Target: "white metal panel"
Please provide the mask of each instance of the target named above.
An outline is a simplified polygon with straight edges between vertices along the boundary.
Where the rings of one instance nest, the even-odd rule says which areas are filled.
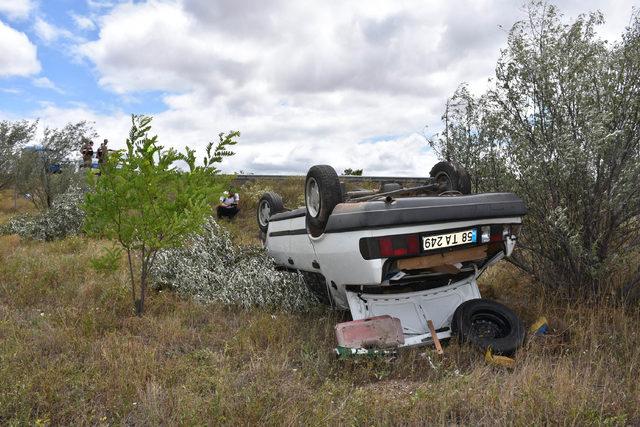
[[[359,249],[359,239],[370,236],[369,229],[356,232],[351,232],[324,234],[317,238],[310,238],[322,270],[324,276],[338,284],[379,284],[382,280],[382,268],[383,260],[378,259],[372,260],[365,260],[362,256]]]
[[[290,240],[288,235],[278,236],[270,236],[271,233],[276,232],[286,231],[290,230],[291,220],[289,219],[273,222],[268,223],[267,237],[266,235],[265,245],[268,255],[272,257],[276,262],[278,264],[285,266],[289,266],[288,260],[289,256]]]
[[[294,268],[307,271],[319,272],[319,269],[313,266],[314,261],[318,262],[314,249],[310,240],[310,236],[306,232],[303,234],[292,234],[290,237],[289,255],[294,262],[293,267]],[[291,230],[306,230],[306,226],[305,217],[300,217],[296,218],[293,218],[291,224],[290,223]]]
[[[440,223],[421,225],[408,225],[396,227],[389,226],[375,229],[370,229],[371,237],[375,237],[398,234],[421,233],[442,230],[452,229],[495,224],[521,224],[522,218],[520,217],[496,217],[498,218],[481,219],[477,220],[465,221],[439,222]]]
[[[463,302],[472,299],[481,298],[474,275],[444,287],[415,292],[392,294],[368,294],[364,292],[355,292],[347,291],[346,295],[351,313],[354,320],[387,314],[400,319],[405,335],[410,336],[428,334],[427,320],[432,320],[436,329],[450,327],[451,319],[456,308]]]

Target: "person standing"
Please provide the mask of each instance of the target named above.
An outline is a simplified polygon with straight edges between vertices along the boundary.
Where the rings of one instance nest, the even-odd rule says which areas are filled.
[[[100,167],[102,167],[106,162],[108,155],[108,147],[107,149],[108,140],[106,139],[105,138],[103,142],[98,149],[97,154],[98,162]]]
[[[93,143],[90,139],[86,138],[84,143],[81,149],[81,152],[83,160],[83,167],[86,168],[91,168],[93,155],[94,153],[93,147]]]

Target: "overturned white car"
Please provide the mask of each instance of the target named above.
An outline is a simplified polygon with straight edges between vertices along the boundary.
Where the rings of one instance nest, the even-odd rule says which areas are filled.
[[[524,341],[524,327],[513,312],[503,305],[481,298],[476,281],[486,268],[512,253],[526,208],[522,200],[512,193],[469,194],[471,185],[467,171],[453,163],[441,162],[434,166],[424,185],[404,189],[398,184],[386,184],[378,191],[345,191],[334,168],[324,165],[312,166],[307,175],[305,185],[305,207],[289,210],[284,207],[281,197],[271,192],[263,195],[258,206],[257,217],[267,251],[281,267],[301,271],[316,294],[328,303],[350,311],[354,320],[386,315],[400,319],[405,347],[432,341],[428,325],[430,319],[440,340],[457,333],[461,339],[503,354],[513,353]]]

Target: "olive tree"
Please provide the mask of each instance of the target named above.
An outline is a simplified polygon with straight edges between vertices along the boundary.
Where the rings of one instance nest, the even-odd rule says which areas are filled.
[[[0,191],[16,184],[16,167],[19,156],[20,149],[30,142],[33,138],[38,124],[38,122],[20,121],[13,122],[9,121],[0,121]]]
[[[140,315],[144,312],[145,296],[152,270],[159,250],[179,247],[188,235],[198,231],[212,211],[211,203],[224,187],[225,182],[214,166],[233,153],[228,148],[236,143],[239,132],[220,133],[217,145],[209,144],[202,165],[196,165],[195,151],[187,148],[183,154],[173,149],[164,149],[158,142],[157,136],[150,137],[151,117],[134,115],[126,149],[111,153],[106,163],[101,170],[101,176],[95,179],[92,192],[87,193],[84,209],[86,213],[85,226],[89,233],[113,239],[123,247],[127,256],[132,296],[136,313]],[[178,167],[180,161],[187,167],[185,171]]]
[[[84,140],[95,138],[96,134],[92,126],[85,121],[70,123],[61,128],[44,128],[42,135],[32,146],[22,147],[15,159],[15,169],[16,185],[20,193],[29,195],[34,204],[39,208],[45,210],[51,208],[56,197],[74,186],[83,186],[85,175],[77,172],[74,164],[71,160],[74,154],[78,152]]]
[[[513,262],[548,284],[566,289],[599,291],[609,282],[613,271],[631,273],[631,283],[637,283],[640,276],[636,258],[640,243],[640,193],[637,188],[640,177],[640,19],[636,12],[618,42],[608,43],[597,36],[596,29],[604,20],[600,12],[579,16],[573,23],[565,24],[556,7],[537,1],[529,6],[527,19],[514,25],[508,35],[507,46],[497,63],[495,80],[486,94],[475,98],[462,86],[451,99],[444,117],[445,131],[430,142],[445,157],[451,157],[468,167],[476,177],[477,191],[513,190],[524,198],[529,210],[521,243],[524,250]]]

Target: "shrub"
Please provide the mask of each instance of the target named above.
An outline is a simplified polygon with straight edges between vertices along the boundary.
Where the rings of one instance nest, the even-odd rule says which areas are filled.
[[[41,213],[34,215],[24,215],[13,218],[6,224],[0,228],[0,235],[17,234],[24,238],[45,241],[50,241],[64,238],[71,235],[76,235],[80,233],[83,225],[85,216],[80,206],[84,199],[84,192],[78,187],[71,187],[64,193],[55,198],[51,208]]]
[[[580,293],[586,289],[594,292],[605,291],[613,273],[619,272],[623,260],[640,250],[640,193],[636,190],[640,176],[640,134],[638,130],[640,78],[640,16],[636,11],[620,42],[608,44],[597,37],[596,27],[604,21],[599,13],[580,16],[570,25],[563,24],[557,8],[537,1],[529,8],[529,19],[515,24],[508,36],[507,46],[497,64],[495,82],[485,94],[476,99],[462,86],[449,101],[444,116],[445,132],[432,143],[446,159],[450,158],[466,166],[474,177],[477,191],[513,191],[523,197],[529,209],[519,251],[511,260],[550,286]],[[636,282],[640,282],[640,267],[635,272]]]
[[[249,182],[241,187],[240,192],[242,205],[243,209],[246,209],[254,211],[257,208],[258,202],[264,193],[272,191],[276,191],[271,187],[273,186],[268,186],[261,182]]]
[[[218,225],[214,219],[210,218],[203,228],[202,233],[192,235],[184,247],[159,252],[157,261],[153,273],[157,284],[164,284],[169,286],[179,294],[192,297],[202,302],[215,302],[247,308],[261,306],[298,311],[304,311],[317,304],[317,299],[307,288],[301,276],[293,273],[277,271],[274,263],[261,248],[236,247],[232,242],[229,233]]]

